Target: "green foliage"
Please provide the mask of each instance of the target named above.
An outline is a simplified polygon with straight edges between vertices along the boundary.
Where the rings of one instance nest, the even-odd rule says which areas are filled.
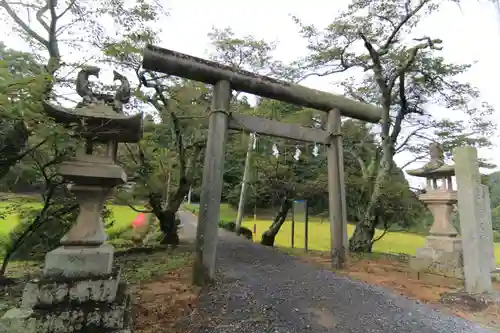
[[[24,116],[35,116],[40,110],[40,106],[38,102],[43,94],[43,83],[47,78],[40,65],[35,59],[33,54],[22,52],[7,48],[4,44],[0,42],[0,115],[2,120],[16,121],[20,119]]]
[[[497,171],[490,174],[486,177],[485,184],[489,187],[490,195],[490,199],[492,214],[492,225],[494,232],[494,239],[500,241],[500,172]]]
[[[44,88],[47,77],[32,54],[6,48],[4,44],[0,43],[0,179],[6,176],[12,165],[16,163],[23,155],[23,149],[29,149],[30,144],[41,140],[34,140],[26,145],[26,141],[30,132],[37,133],[45,128],[46,123],[40,115],[40,100],[44,92]],[[43,121],[44,125],[40,126]]]
[[[59,242],[62,237],[69,229],[76,219],[77,209],[71,211],[66,213],[59,213],[66,208],[62,205],[53,205],[44,212],[40,209],[31,209],[21,210],[19,217],[19,222],[9,235],[8,241],[5,245],[6,252],[10,251],[14,251],[14,255],[11,259],[24,259],[35,256],[42,255],[58,246]],[[17,249],[13,248],[16,241],[21,238],[34,223],[41,225],[31,232]]]
[[[487,176],[486,185],[488,185],[490,190],[490,196],[491,204],[492,208],[496,207],[500,205],[500,171],[499,171],[491,173]]]

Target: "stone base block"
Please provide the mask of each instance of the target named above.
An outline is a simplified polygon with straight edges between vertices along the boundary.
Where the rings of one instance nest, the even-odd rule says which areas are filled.
[[[441,236],[428,236],[425,240],[425,247],[417,249],[415,257],[410,258],[409,264],[411,269],[420,272],[427,272],[450,277],[454,277],[462,279],[464,275],[463,269],[462,243],[460,238],[456,238]]]
[[[423,259],[429,259],[433,262],[438,262],[444,265],[459,267],[463,267],[463,259],[462,252],[447,252],[440,250],[436,250],[432,248],[424,247],[426,248],[418,248],[416,252],[416,257]]]
[[[419,272],[426,272],[434,274],[441,275],[447,277],[452,277],[460,279],[463,279],[464,277],[463,267],[451,265],[446,263],[433,261],[433,260],[429,258],[425,258],[411,257],[409,261],[409,265],[412,270]]]
[[[72,278],[108,275],[112,273],[114,254],[114,248],[107,243],[97,247],[92,247],[62,246],[46,254],[43,274],[47,277],[67,277]]]
[[[115,333],[127,333],[131,332],[132,325],[131,310],[131,303],[130,298],[127,292],[126,284],[120,283],[114,302],[110,303],[91,301],[84,302],[77,305],[73,304],[69,306],[60,304],[45,308],[23,309],[10,309],[0,320],[0,333],[83,333],[92,332]]]
[[[457,237],[435,236],[427,236],[425,239],[425,248],[430,248],[435,250],[447,252],[451,253],[462,252],[462,242],[461,238]]]
[[[58,279],[43,277],[39,279],[33,279],[27,282],[23,292],[21,309],[43,309],[58,306],[70,307],[76,305],[80,305],[90,301],[100,303],[111,303],[116,300],[120,282],[120,267],[116,265],[112,273],[113,274],[90,278],[71,278],[63,277]]]

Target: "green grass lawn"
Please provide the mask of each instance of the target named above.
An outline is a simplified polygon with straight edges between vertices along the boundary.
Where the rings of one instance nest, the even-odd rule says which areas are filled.
[[[112,235],[119,234],[124,231],[130,227],[131,223],[138,213],[133,210],[127,206],[121,206],[115,205],[110,207],[113,213],[113,217],[114,223],[106,230],[110,236]],[[0,219],[0,239],[8,235],[8,234],[17,224],[19,220],[18,215],[14,212],[10,213],[6,213],[3,219]],[[9,210],[9,203],[2,202],[0,205],[0,213],[4,210]],[[39,207],[42,205],[39,203],[26,203],[22,205],[24,209],[28,206],[34,207]]]
[[[388,253],[400,253],[415,254],[417,248],[424,246],[424,238],[419,235],[408,233],[395,232],[393,233],[389,232],[380,240],[374,244],[374,251]],[[330,224],[326,221],[322,223],[313,221],[308,223],[308,248],[312,250],[324,251],[328,251],[330,247]],[[291,221],[287,221],[282,227],[276,238],[276,245],[284,247],[291,247]],[[255,224],[256,230],[256,235],[255,240],[260,242],[260,236],[270,225],[272,221],[252,220],[247,220],[242,224],[253,231]],[[304,248],[305,223],[295,222],[295,240],[294,244],[296,248]],[[348,233],[350,237],[354,230],[354,226],[348,224]],[[381,230],[376,233],[380,234]]]
[[[389,232],[378,241],[374,243],[374,252],[393,253],[403,253],[413,255],[416,253],[416,249],[424,246],[424,236],[416,234],[403,232]],[[328,251],[330,246],[330,227],[327,219],[322,219],[312,217],[308,225],[309,226],[308,239],[308,248],[312,250],[324,251]],[[243,223],[243,225],[253,231],[255,226],[256,232],[254,235],[254,241],[259,242],[261,234],[268,228],[272,221],[266,220],[255,220],[251,217],[246,217]],[[282,247],[291,247],[291,222],[289,219],[282,227],[276,238],[276,245]],[[304,248],[305,223],[295,222],[295,227],[294,248]],[[236,219],[236,212],[228,204],[221,204],[220,219],[230,221]],[[500,244],[495,242],[495,256],[498,263],[500,263]],[[348,235],[351,236],[354,230],[354,225],[348,225]],[[377,230],[377,237],[383,231]]]

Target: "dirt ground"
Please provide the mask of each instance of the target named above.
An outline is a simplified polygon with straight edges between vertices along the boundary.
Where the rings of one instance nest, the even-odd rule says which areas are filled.
[[[193,323],[193,316],[199,317],[196,310],[199,289],[191,285],[192,248],[181,248],[173,252],[161,249],[142,251],[138,250],[118,256],[117,260],[124,265],[123,278],[129,282],[134,304],[134,332],[140,333],[183,332],[189,331],[188,327],[181,324],[184,320]],[[408,264],[388,257],[374,255],[369,257],[350,257],[347,269],[337,272],[355,279],[390,289],[397,293],[422,302],[446,312],[478,323],[500,332],[500,306],[494,305],[479,306],[473,302],[466,302],[460,305],[442,304],[442,295],[459,290],[464,286],[461,280],[429,274],[418,274],[408,269]],[[12,283],[0,285],[0,315],[9,308],[19,304],[25,283],[30,274],[40,272],[41,262],[25,262],[23,263],[14,263],[11,270]],[[311,252],[306,255],[301,253],[291,253],[297,255],[303,260],[324,267],[330,267],[330,260],[327,253]],[[494,283],[495,288],[500,291],[500,283]]]
[[[449,313],[477,323],[500,332],[500,308],[499,304],[484,305],[470,300],[457,305],[443,304],[441,296],[463,289],[463,281],[459,279],[440,276],[432,274],[419,273],[409,270],[408,263],[381,255],[375,255],[368,257],[349,257],[347,268],[337,272],[351,278],[363,281],[367,283],[384,287],[409,298],[414,299]],[[311,252],[307,254],[301,253],[291,253],[299,256],[302,260],[330,268],[332,264],[328,254],[320,252]],[[499,282],[494,282],[494,288],[500,291],[500,286]]]
[[[185,317],[193,315],[196,306],[198,294],[198,290],[191,286],[191,274],[190,269],[182,268],[168,273],[160,279],[133,286],[132,291],[134,298],[134,313],[135,317],[134,326],[134,332],[143,333],[171,332],[178,331],[176,328],[177,324]]]
[[[150,249],[143,251],[135,249],[129,253],[123,253],[116,258],[123,265],[122,278],[129,282],[133,304],[134,332],[141,333],[147,333],[176,332],[174,326],[185,317],[192,315],[196,307],[199,290],[191,285],[192,250],[180,248],[174,251],[159,249]],[[10,283],[0,283],[0,316],[10,308],[19,306],[26,281],[31,274],[37,274],[42,266],[41,262],[14,262],[10,271]]]

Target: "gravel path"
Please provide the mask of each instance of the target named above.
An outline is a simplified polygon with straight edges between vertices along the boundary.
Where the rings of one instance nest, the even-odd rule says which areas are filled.
[[[217,261],[218,271],[216,283],[202,292],[199,309],[204,317],[211,318],[212,323],[196,331],[197,333],[224,332],[259,333],[263,332],[284,333],[309,332],[364,333],[404,333],[408,332],[421,333],[449,333],[454,332],[481,333],[492,332],[457,317],[451,317],[383,289],[336,275],[331,271],[320,269],[276,250],[260,246],[220,229],[219,234],[220,238]],[[183,214],[182,218],[193,227],[195,221],[192,215]]]

